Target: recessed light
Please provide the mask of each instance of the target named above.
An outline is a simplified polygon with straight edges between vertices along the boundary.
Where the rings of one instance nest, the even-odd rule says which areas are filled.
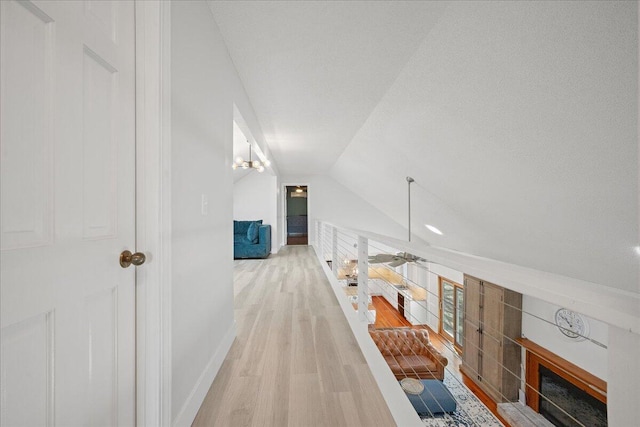
[[[633,249],[635,249],[636,254],[640,256],[640,246],[637,246]]]
[[[427,224],[424,225],[428,228],[428,229],[434,233],[439,235],[443,235],[443,233],[437,228],[431,225]]]

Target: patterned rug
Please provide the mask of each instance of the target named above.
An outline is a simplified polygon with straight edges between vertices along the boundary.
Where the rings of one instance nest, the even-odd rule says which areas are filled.
[[[456,400],[457,406],[456,412],[449,414],[438,414],[431,417],[421,417],[424,425],[430,427],[504,427],[502,423],[487,409],[485,405],[476,398],[462,383],[445,369],[445,376],[444,383]]]

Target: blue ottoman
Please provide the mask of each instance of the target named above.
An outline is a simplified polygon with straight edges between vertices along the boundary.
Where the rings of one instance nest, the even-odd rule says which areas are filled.
[[[426,380],[418,380],[424,385],[424,389],[421,394],[417,395],[408,393],[405,393],[419,415],[429,416],[435,414],[446,412],[455,412],[457,406],[453,395],[441,381],[432,379]]]

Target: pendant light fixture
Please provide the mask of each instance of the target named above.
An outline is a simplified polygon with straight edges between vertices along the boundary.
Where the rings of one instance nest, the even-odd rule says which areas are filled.
[[[270,160],[265,160],[263,164],[258,160],[252,160],[252,145],[247,139],[247,143],[249,144],[249,161],[245,160],[240,156],[236,157],[235,161],[232,165],[232,169],[235,170],[239,168],[246,169],[255,169],[260,173],[264,171],[266,166],[268,167],[270,164]]]

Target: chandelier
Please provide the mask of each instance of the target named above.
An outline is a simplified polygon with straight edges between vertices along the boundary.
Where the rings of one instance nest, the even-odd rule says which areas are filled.
[[[249,144],[249,161],[245,160],[240,156],[236,157],[235,161],[232,165],[232,169],[235,170],[239,168],[246,169],[255,169],[260,173],[264,171],[266,165],[267,167],[271,164],[269,160],[265,160],[263,163],[258,160],[252,160],[252,145],[247,139],[247,143]]]

